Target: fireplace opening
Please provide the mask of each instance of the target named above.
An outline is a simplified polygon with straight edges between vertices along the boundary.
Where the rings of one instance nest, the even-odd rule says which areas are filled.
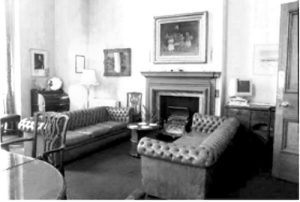
[[[175,113],[179,114],[181,113],[182,115],[183,109],[182,111],[183,108],[188,117],[187,118],[186,131],[189,132],[192,121],[192,117],[194,113],[199,112],[199,97],[183,96],[167,96],[161,95],[160,98],[160,120],[162,125],[163,125],[167,122],[169,117]]]

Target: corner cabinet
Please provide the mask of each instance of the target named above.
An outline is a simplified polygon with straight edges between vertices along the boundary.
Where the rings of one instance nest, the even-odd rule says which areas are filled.
[[[32,89],[31,92],[31,116],[33,116],[35,112],[40,111],[56,111],[54,112],[68,111],[70,107],[70,103],[69,96],[62,90],[50,91],[52,90],[44,90]]]

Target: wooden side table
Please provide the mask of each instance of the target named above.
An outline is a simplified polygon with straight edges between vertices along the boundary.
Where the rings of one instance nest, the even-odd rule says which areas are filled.
[[[131,130],[131,137],[130,142],[131,140],[131,146],[129,154],[134,157],[139,157],[139,155],[137,152],[137,147],[138,143],[141,138],[146,136],[149,137],[153,137],[155,136],[158,129],[159,129],[159,125],[157,124],[138,123],[128,124],[127,128]]]

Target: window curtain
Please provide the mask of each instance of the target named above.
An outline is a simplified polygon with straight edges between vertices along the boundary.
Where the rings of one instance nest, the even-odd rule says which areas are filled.
[[[0,90],[0,114],[4,114],[15,113],[14,87],[14,76],[12,48],[13,48],[13,13],[12,15],[13,7],[13,0],[7,0],[3,1],[1,0],[0,6],[1,10],[0,19],[1,28],[0,39],[1,43],[0,48],[1,48],[0,52],[2,56],[0,62],[1,69],[0,84],[1,85]]]

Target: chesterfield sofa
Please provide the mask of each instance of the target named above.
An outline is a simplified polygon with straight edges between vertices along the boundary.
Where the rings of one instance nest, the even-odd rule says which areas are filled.
[[[142,183],[144,192],[149,195],[164,199],[202,199],[206,198],[214,177],[214,172],[220,158],[224,152],[231,143],[236,133],[239,126],[239,121],[235,118],[229,118],[212,116],[195,113],[192,121],[191,132],[183,135],[183,136],[171,143],[145,137],[141,139],[138,145],[138,152],[141,156],[141,161]]]
[[[71,161],[92,152],[113,142],[122,139],[129,138],[130,132],[127,128],[127,124],[131,122],[132,118],[132,108],[101,107],[95,107],[93,108],[76,110],[65,112],[64,113],[69,116],[69,120],[68,129],[66,135],[66,148],[64,154],[64,162]],[[32,136],[33,134],[34,122],[32,117],[28,118],[22,119],[18,126],[19,129],[24,132],[24,137]],[[42,148],[42,139],[38,136],[37,154]],[[25,154],[30,154],[31,148],[31,143],[25,145]]]

